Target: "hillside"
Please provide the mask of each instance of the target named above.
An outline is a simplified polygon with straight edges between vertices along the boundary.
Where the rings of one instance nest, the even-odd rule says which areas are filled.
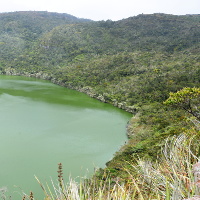
[[[114,22],[109,20],[96,22],[77,18],[69,15],[43,12],[17,12],[0,14],[0,70],[2,74],[33,76],[50,80],[55,83],[84,92],[93,97],[133,113],[134,117],[130,120],[128,128],[129,141],[115,156],[112,160],[107,163],[107,167],[99,175],[100,180],[104,173],[109,171],[113,177],[120,177],[125,181],[127,174],[123,169],[130,169],[130,163],[135,163],[138,157],[155,161],[160,154],[166,139],[180,134],[185,130],[192,130],[193,124],[187,120],[190,115],[177,107],[166,106],[162,104],[169,96],[169,92],[176,92],[185,87],[200,87],[200,15],[191,15],[179,16],[162,14],[140,15]],[[195,134],[199,135],[199,130]]]
[[[115,54],[119,52],[148,51],[159,51],[172,53],[175,51],[183,50],[187,48],[196,46],[199,42],[199,15],[177,16],[161,14],[147,15],[141,15],[115,22],[109,21],[92,22],[88,20],[80,19],[74,17],[66,14],[61,14],[42,12],[17,12],[13,13],[0,14],[0,22],[1,54],[6,54],[5,56],[1,55],[1,59],[7,55],[10,59],[20,56],[28,56],[31,52],[35,56],[34,60],[40,63],[36,63],[43,66],[48,60],[49,66],[59,65],[63,65],[76,58],[76,56],[95,54]],[[90,22],[88,23],[81,23],[83,22]]]
[[[89,20],[76,18],[76,17],[66,14],[62,14],[54,13],[30,11],[29,12],[23,11],[25,12],[2,13],[0,13],[0,44],[1,62],[11,60],[16,58],[20,55],[24,54],[25,51],[33,46],[35,41],[39,38],[45,33],[51,31],[54,27],[67,24],[73,24],[82,22],[91,21]]]

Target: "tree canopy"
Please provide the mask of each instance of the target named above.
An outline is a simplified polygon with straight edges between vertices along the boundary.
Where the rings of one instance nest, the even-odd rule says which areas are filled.
[[[194,88],[186,87],[175,93],[170,92],[170,96],[164,103],[164,104],[169,105],[177,106],[191,114],[199,120],[200,120],[200,88],[192,87]]]

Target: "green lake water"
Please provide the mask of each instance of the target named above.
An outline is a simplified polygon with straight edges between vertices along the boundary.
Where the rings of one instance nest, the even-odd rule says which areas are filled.
[[[131,116],[131,114],[110,105],[91,98],[84,94],[55,85],[49,82],[32,78],[9,76],[0,76],[0,167],[0,188],[5,187],[9,190],[7,193],[15,199],[22,199],[20,195],[22,190],[26,193],[33,191],[36,198],[41,199],[42,191],[34,176],[35,174],[43,183],[47,182],[51,185],[51,177],[57,184],[57,167],[59,162],[63,164],[64,179],[67,183],[70,175],[73,178],[92,174],[95,168],[104,167],[106,162],[110,160],[115,152],[123,145],[126,140],[126,125]]]

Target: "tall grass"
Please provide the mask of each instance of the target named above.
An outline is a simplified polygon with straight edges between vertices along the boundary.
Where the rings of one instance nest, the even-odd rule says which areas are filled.
[[[152,163],[145,161],[139,161],[137,167],[138,171],[141,175],[141,181],[143,177],[143,181],[146,183],[143,183],[142,187],[147,187],[151,191],[151,195],[155,195],[156,199],[158,199],[158,197],[162,197],[163,199],[167,199],[180,200],[186,197],[194,196],[195,192],[194,175],[193,176],[192,166],[194,162],[195,164],[198,160],[197,156],[191,151],[192,139],[188,139],[185,135],[181,135],[176,137],[166,140],[165,146],[163,150],[163,154],[161,159],[159,163]],[[144,191],[142,195],[147,195]],[[145,197],[150,199],[149,196]]]

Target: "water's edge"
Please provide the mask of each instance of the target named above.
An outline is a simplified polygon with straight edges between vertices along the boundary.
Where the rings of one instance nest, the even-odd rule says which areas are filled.
[[[0,71],[0,74],[3,75],[21,76],[39,78],[37,79],[47,80],[51,82],[60,86],[64,87],[81,92],[86,94],[91,97],[96,99],[104,103],[108,103],[112,105],[133,114],[136,114],[137,110],[135,107],[136,106],[128,106],[127,107],[126,102],[119,102],[116,100],[112,102],[111,101],[107,102],[103,95],[101,94],[97,94],[92,88],[88,86],[84,87],[74,87],[74,86],[70,84],[64,83],[58,80],[51,74],[49,74],[41,72],[35,73],[23,72],[19,72],[13,68],[7,68],[3,71]]]
[[[93,89],[90,87],[75,87],[71,85],[67,85],[67,84],[60,81],[56,79],[53,75],[41,72],[35,73],[23,72],[19,72],[13,68],[9,68],[11,67],[7,68],[4,71],[0,71],[0,75],[20,76],[31,77],[49,81],[53,83],[54,84],[74,90],[78,91],[98,100],[104,103],[108,103],[125,111],[135,115],[137,113],[137,109],[133,106],[127,106],[125,102],[117,102],[117,100],[113,102],[107,102],[105,99],[103,95],[95,93]],[[129,132],[129,126],[131,126],[132,125],[128,122],[127,126],[125,127],[126,129],[126,134],[129,139],[131,135],[133,134]]]

